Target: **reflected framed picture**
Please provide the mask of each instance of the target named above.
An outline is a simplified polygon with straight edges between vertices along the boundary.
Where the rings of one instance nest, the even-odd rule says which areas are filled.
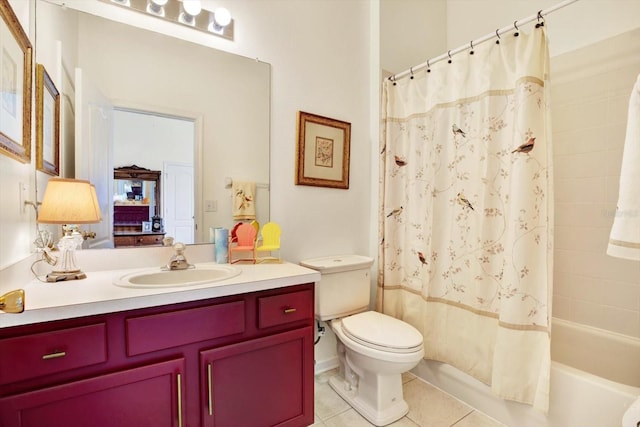
[[[151,232],[152,230],[152,222],[150,221],[143,221],[142,224],[142,231],[145,232]]]
[[[0,0],[0,143],[0,152],[24,163],[29,163],[31,158],[31,111],[32,61],[32,47],[27,36],[7,0]]]
[[[297,129],[297,155],[295,184],[345,189],[349,188],[350,135],[351,123],[299,111]]]
[[[37,169],[51,175],[58,176],[60,171],[59,161],[60,157],[60,95],[48,74],[45,68],[42,64],[36,64],[36,165]]]

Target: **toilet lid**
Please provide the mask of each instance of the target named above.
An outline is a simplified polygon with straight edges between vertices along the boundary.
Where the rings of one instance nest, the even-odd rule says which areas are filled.
[[[415,328],[407,323],[387,315],[373,311],[369,311],[343,318],[341,322],[343,331],[348,337],[365,346],[391,352],[402,353],[408,353],[416,351],[422,347],[423,342],[423,338],[420,332]]]

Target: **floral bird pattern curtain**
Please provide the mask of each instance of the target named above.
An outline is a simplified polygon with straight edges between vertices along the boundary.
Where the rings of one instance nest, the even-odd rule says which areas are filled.
[[[547,410],[552,282],[552,232],[553,208],[551,148],[548,100],[548,53],[544,28],[537,28],[530,34],[502,37],[500,44],[489,43],[475,47],[473,55],[463,53],[403,79],[385,81],[383,91],[383,113],[380,154],[380,191],[378,309],[413,324],[424,334],[426,357],[449,363],[490,385],[497,395]]]

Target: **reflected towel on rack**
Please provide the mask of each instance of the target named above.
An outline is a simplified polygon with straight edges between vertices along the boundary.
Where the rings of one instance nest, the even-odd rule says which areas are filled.
[[[638,77],[630,97],[628,117],[621,171],[618,203],[607,250],[608,255],[616,257],[634,260],[640,260],[640,74]]]
[[[236,181],[234,180],[232,185],[233,211],[233,220],[252,220],[256,219],[255,200],[255,196],[256,182],[248,182]]]

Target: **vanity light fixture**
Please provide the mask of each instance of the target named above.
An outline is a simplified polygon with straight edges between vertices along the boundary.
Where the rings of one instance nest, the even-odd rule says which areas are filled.
[[[192,28],[230,40],[234,40],[234,21],[229,10],[223,7],[219,7],[212,11],[203,9],[201,0],[98,0],[100,1],[139,12]]]
[[[196,18],[202,10],[200,0],[182,0],[182,11],[179,16],[180,22],[186,25],[195,26]]]
[[[164,6],[167,4],[168,0],[149,0],[147,4],[147,8],[146,9],[147,13],[157,16],[161,17],[165,17],[165,11]]]
[[[57,178],[51,178],[48,182],[37,219],[37,223],[58,224],[63,224],[64,235],[57,244],[60,251],[54,270],[47,275],[47,281],[52,282],[87,278],[85,274],[76,266],[75,253],[75,248],[83,243],[83,236],[78,229],[77,224],[86,224],[97,223],[101,221],[101,214],[95,188],[89,181],[81,180]]]
[[[231,23],[231,15],[227,8],[219,7],[210,14],[210,21],[208,26],[208,30],[212,32],[217,34],[223,32],[225,28]]]
[[[131,5],[130,0],[109,0],[112,2],[126,7],[130,7]]]

